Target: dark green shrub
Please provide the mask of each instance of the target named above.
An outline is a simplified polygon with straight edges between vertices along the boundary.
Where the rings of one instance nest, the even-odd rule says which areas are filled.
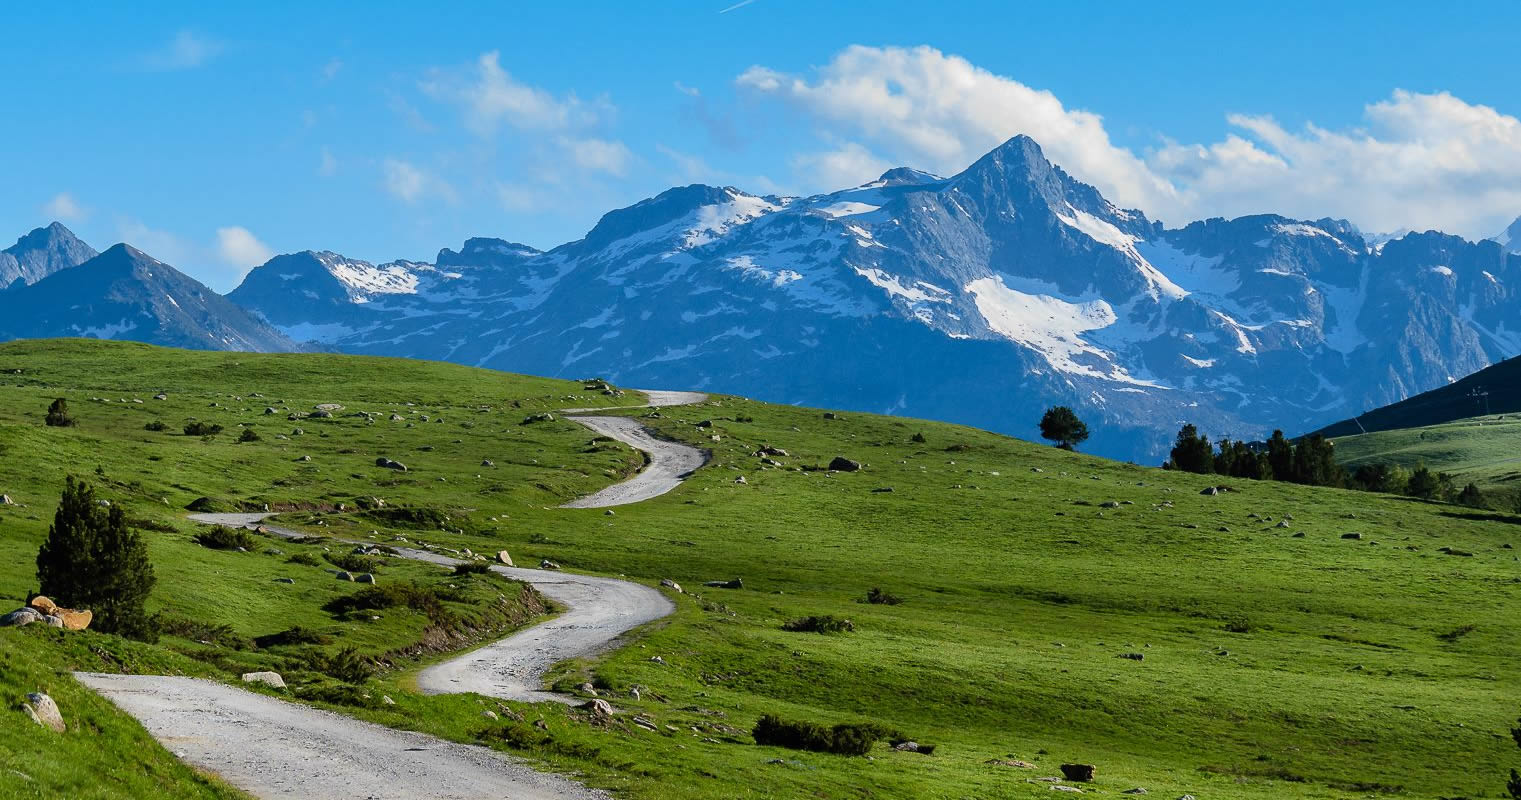
[[[378,558],[346,553],[326,553],[322,556],[329,562],[343,570],[351,572],[378,572],[380,567],[383,562]]]
[[[159,633],[175,636],[202,643],[208,643],[236,650],[245,650],[250,649],[251,642],[227,624],[214,624],[166,614],[159,614],[156,621]]]
[[[55,427],[68,427],[73,426],[77,423],[68,413],[67,401],[63,398],[57,398],[50,405],[45,418],[45,425]]]
[[[261,438],[255,430],[251,428],[244,428],[237,439],[241,443],[247,443],[259,441]]]
[[[374,610],[405,607],[425,613],[433,620],[446,618],[448,613],[439,597],[433,590],[415,583],[405,584],[389,584],[368,586],[351,594],[334,598],[323,606],[324,610],[337,614],[363,610]]]
[[[829,634],[841,632],[850,632],[854,630],[853,624],[850,620],[836,617],[832,615],[815,615],[788,621],[782,625],[782,629],[791,632],[811,632],[825,634]]]
[[[921,444],[926,443],[926,439],[922,432],[916,432],[911,438],[911,442]]]
[[[154,621],[145,611],[145,602],[156,581],[145,543],[139,534],[129,528],[121,506],[100,507],[90,486],[69,476],[49,534],[35,558],[40,592],[66,607],[90,609],[94,612],[93,629],[153,642],[157,637]]]
[[[256,539],[246,531],[222,526],[215,526],[208,531],[204,531],[196,534],[191,539],[196,543],[204,547],[221,550],[251,550],[257,547],[258,543]]]
[[[255,637],[254,644],[261,648],[285,645],[325,645],[331,641],[331,637],[300,626],[296,626],[281,632]]]
[[[888,605],[897,605],[902,603],[902,598],[896,595],[876,587],[869,589],[866,595],[866,600],[869,604]]]
[[[183,429],[185,436],[213,436],[221,433],[223,429],[221,425],[202,421],[194,421],[185,425]]]
[[[490,573],[490,565],[482,562],[464,562],[455,565],[452,573],[456,576],[477,575]]]
[[[306,653],[306,661],[309,668],[351,684],[361,683],[371,677],[375,671],[373,663],[359,654],[356,648],[348,647],[335,653],[328,653],[314,648]]]
[[[152,432],[161,432],[168,429],[168,425],[162,421],[156,420],[145,424],[145,430]]]
[[[292,563],[315,567],[320,566],[322,562],[316,557],[309,553],[297,553],[287,557],[287,562]]]
[[[757,723],[751,733],[758,745],[848,755],[866,755],[877,740],[893,738],[893,732],[873,723],[843,723],[830,727],[804,721],[785,721],[774,715],[765,715]]]

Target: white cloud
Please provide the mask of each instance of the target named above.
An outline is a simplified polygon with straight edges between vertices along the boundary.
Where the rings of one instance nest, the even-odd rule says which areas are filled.
[[[198,34],[189,30],[181,30],[165,45],[143,56],[143,65],[150,69],[166,71],[196,68],[205,64],[222,52],[225,48],[224,43]]]
[[[584,169],[604,172],[617,176],[626,175],[628,165],[634,156],[622,142],[591,138],[572,139],[568,138],[560,140],[560,145],[564,148],[574,163]]]
[[[501,67],[498,50],[480,55],[472,73],[461,75],[435,70],[419,86],[424,92],[435,99],[456,104],[463,109],[467,126],[481,136],[492,136],[502,123],[524,130],[564,130],[593,124],[608,107],[604,104],[586,104],[571,93],[560,99],[542,89],[518,82]]]
[[[329,60],[322,68],[321,73],[324,81],[330,81],[334,79],[344,66],[344,62],[340,59],[335,57]]]
[[[217,228],[217,253],[221,260],[227,265],[247,270],[266,262],[275,255],[272,250],[257,238],[248,229],[238,226]]]
[[[682,94],[692,97],[698,97],[701,95],[701,91],[697,88],[684,85],[681,81],[676,81],[673,85],[676,90]]]
[[[799,154],[792,159],[792,165],[797,172],[808,175],[828,187],[841,188],[857,186],[875,179],[895,165],[878,157],[857,142],[846,142],[842,146],[829,151]]]
[[[328,148],[324,146],[320,152],[320,159],[317,172],[319,176],[326,177],[331,177],[337,174],[339,163]]]
[[[409,204],[414,204],[426,197],[432,196],[439,197],[451,203],[457,199],[457,195],[451,185],[435,175],[408,162],[388,157],[382,163],[383,185],[389,193]]]
[[[954,174],[1000,143],[1020,133],[1036,139],[1053,162],[1097,188],[1118,205],[1138,207],[1175,225],[1205,216],[1274,212],[1305,218],[1346,217],[1367,231],[1438,228],[1473,237],[1491,235],[1521,211],[1521,120],[1445,93],[1427,94],[1399,91],[1364,108],[1365,127],[1334,131],[1313,125],[1291,132],[1268,117],[1237,113],[1226,118],[1235,131],[1213,144],[1184,144],[1165,140],[1144,155],[1113,144],[1099,115],[1066,107],[1057,97],[928,47],[907,48],[851,46],[810,76],[791,75],[754,65],[735,79],[741,89],[788,103],[818,128],[824,150],[795,155],[792,165],[813,189],[837,189],[873,176],[888,164],[913,166],[944,174]]]
[[[69,192],[60,192],[42,206],[43,214],[53,220],[64,221],[81,221],[90,216],[88,212]]]

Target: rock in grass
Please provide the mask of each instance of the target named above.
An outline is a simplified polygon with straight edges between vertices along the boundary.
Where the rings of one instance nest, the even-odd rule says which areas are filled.
[[[1363,538],[1361,533],[1355,532],[1343,533],[1340,538],[1347,540],[1359,540]]]
[[[662,579],[660,583],[661,586],[672,590],[677,593],[683,593],[681,586],[676,582],[670,579]]]
[[[1060,769],[1065,778],[1068,780],[1079,782],[1093,782],[1096,769],[1095,765],[1083,764],[1061,764]]]
[[[593,699],[579,706],[580,709],[588,711],[593,719],[599,721],[611,720],[613,713],[611,705],[604,700],[598,699]]]
[[[8,506],[12,506],[16,505],[15,501],[8,495],[0,494],[0,505]]]
[[[241,674],[241,680],[246,683],[257,683],[269,686],[273,688],[283,689],[287,687],[279,673],[271,671],[254,672]]]
[[[60,733],[66,731],[66,726],[56,702],[48,695],[44,693],[28,693],[23,704],[23,709],[27,716],[39,725]]]
[[[295,583],[294,579],[285,577],[274,578],[274,582],[284,584],[293,584]]]
[[[830,463],[828,468],[832,471],[843,472],[855,472],[860,470],[862,466],[859,462],[842,457],[835,457]]]
[[[558,570],[561,568],[559,564],[548,559],[542,559],[539,568],[546,570]]]
[[[704,583],[705,587],[732,589],[743,589],[742,579],[737,578],[729,581],[709,581]]]
[[[367,584],[375,584],[377,581],[375,576],[371,573],[366,572],[355,575],[353,579],[356,583]]]
[[[334,574],[336,579],[344,581],[354,581],[355,579],[353,575],[346,571],[339,571]]]
[[[496,555],[496,560],[503,565],[510,567],[514,565],[509,552],[505,550],[501,550]]]
[[[1218,495],[1219,491],[1217,487],[1212,486],[1206,487],[1200,491],[1201,495],[1211,496]]]
[[[15,626],[23,626],[35,622],[40,621],[43,615],[34,609],[29,607],[24,607],[9,613],[0,618],[0,627]]]
[[[1121,504],[1117,501],[1106,501],[1100,504],[1101,508],[1115,509],[1119,508]]]
[[[384,457],[378,457],[375,462],[375,466],[403,472],[408,471],[408,468],[400,462]]]

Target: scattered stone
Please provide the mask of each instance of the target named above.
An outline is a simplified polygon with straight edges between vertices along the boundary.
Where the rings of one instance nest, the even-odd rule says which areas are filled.
[[[12,506],[17,505],[13,499],[8,495],[0,494],[0,505],[8,506]]]
[[[1082,782],[1093,782],[1096,769],[1095,765],[1083,764],[1063,764],[1059,767],[1062,773],[1067,780]]]
[[[1287,520],[1281,520],[1273,527],[1281,529],[1286,529],[1290,527]]]
[[[737,578],[729,581],[709,581],[704,583],[705,587],[732,589],[743,589],[742,579]]]
[[[395,705],[395,701],[388,695],[382,695],[381,702],[386,705]]]
[[[493,461],[489,459],[484,459],[481,463],[481,467],[494,467],[495,465]]]
[[[514,566],[513,562],[508,551],[502,550],[496,554],[496,560],[500,563],[509,567]]]
[[[1211,496],[1220,494],[1218,488],[1213,486],[1208,487],[1200,491],[1201,495]]]
[[[17,626],[23,626],[35,622],[40,621],[43,615],[34,609],[29,607],[25,607],[6,614],[0,618],[0,627]]]
[[[1035,765],[1021,760],[1013,759],[991,759],[983,763],[993,765],[1024,769],[1034,769]]]
[[[1363,538],[1361,533],[1355,532],[1343,533],[1340,538],[1347,540],[1359,540]]]
[[[23,709],[29,718],[38,724],[59,733],[66,731],[66,726],[56,703],[50,696],[44,693],[28,693],[23,704]]]
[[[597,697],[598,693],[593,684],[589,682],[583,682],[577,686],[577,690],[582,693],[593,697]]]
[[[906,741],[893,746],[893,751],[906,752],[919,752],[919,746],[917,742],[911,741]]]
[[[346,571],[338,571],[334,574],[336,579],[344,581],[354,581],[354,576],[350,573]]]
[[[1058,784],[1054,784],[1050,788],[1055,791],[1059,791],[1071,793],[1084,793],[1083,790],[1077,787],[1067,786]]]
[[[554,414],[547,412],[534,414],[527,417],[520,423],[526,425],[541,422],[551,422],[555,421]],[[423,415],[423,420],[427,422],[427,417]]]
[[[734,483],[736,484],[743,485],[747,484],[747,479],[742,475],[735,478]]]
[[[1437,551],[1442,553],[1454,556],[1467,557],[1472,557],[1474,553],[1450,547],[1442,547]]]
[[[260,683],[274,688],[283,689],[287,687],[282,677],[277,672],[269,671],[242,673],[241,680],[246,683]]]
[[[758,457],[789,457],[789,453],[785,450],[767,445],[763,447],[753,454]]]
[[[843,472],[855,472],[861,469],[861,463],[842,457],[835,457],[830,463],[828,468],[832,471]]]
[[[616,512],[612,509],[607,509],[604,513],[605,516],[614,516]]]
[[[1121,504],[1116,501],[1106,501],[1100,504],[1101,508],[1115,509],[1119,508]]]
[[[872,493],[894,493],[894,489],[891,487],[879,487],[871,490]]]
[[[1120,654],[1116,657],[1123,659],[1126,659],[1136,661],[1144,661],[1144,653],[1131,652]]]
[[[486,719],[495,720],[499,719],[498,715],[493,711],[488,709],[481,712],[481,717]]]
[[[1123,791],[1120,794],[1131,795],[1144,795],[1149,794],[1148,790],[1142,787],[1138,787]]]
[[[376,458],[375,466],[403,472],[408,471],[408,468],[400,462],[384,457]]]
[[[835,413],[833,412],[823,412],[822,418],[828,420],[837,420],[841,418]]]
[[[273,582],[284,584],[295,584],[294,579],[286,577],[281,577],[279,578],[275,578]]]
[[[539,567],[540,569],[551,570],[558,570],[561,568],[559,564],[546,558],[541,560]]]
[[[1291,538],[1305,538],[1306,535],[1305,532],[1300,531],[1293,534]]]
[[[155,395],[153,399],[161,401],[167,400],[168,398],[167,394],[161,393]]]
[[[371,573],[366,572],[358,574],[353,577],[354,582],[364,584],[375,584],[377,581],[375,576]]]
[[[577,707],[579,708],[588,711],[594,720],[606,721],[612,719],[613,711],[611,705],[604,700],[598,699],[593,699]]]
[[[680,585],[676,582],[670,579],[662,579],[660,583],[661,586],[672,590],[677,593],[684,593]]]

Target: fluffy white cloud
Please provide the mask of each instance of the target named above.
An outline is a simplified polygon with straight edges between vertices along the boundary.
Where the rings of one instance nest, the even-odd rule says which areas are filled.
[[[150,69],[167,71],[189,69],[201,66],[225,50],[225,45],[220,41],[206,37],[189,30],[181,30],[165,45],[145,55],[143,59],[144,66]]]
[[[1173,199],[1175,188],[1155,174],[1135,154],[1112,144],[1098,114],[1067,108],[1052,94],[986,71],[957,56],[928,47],[905,48],[852,46],[839,53],[812,81],[755,65],[736,79],[741,88],[782,99],[823,125],[837,138],[861,140],[893,161],[941,173],[954,173],[1015,134],[1025,133],[1040,142],[1051,159],[1096,185],[1118,204],[1148,206]],[[867,146],[852,142],[831,152],[801,159],[801,165],[827,164],[845,170],[852,162],[859,167],[851,183],[874,178],[888,161],[868,155]]]
[[[549,92],[517,81],[501,67],[498,51],[481,54],[472,73],[454,74],[435,69],[419,86],[424,92],[435,99],[456,104],[463,109],[467,126],[479,135],[491,136],[503,122],[517,129],[542,130],[561,130],[593,124],[608,107],[603,103],[587,104],[571,94],[559,99]]]
[[[60,192],[42,206],[43,214],[53,220],[64,221],[80,221],[88,217],[88,212],[69,192]]]
[[[388,157],[382,163],[382,171],[383,185],[389,193],[411,205],[428,196],[440,197],[449,202],[454,202],[457,196],[452,186],[442,179],[431,173],[408,162]]]
[[[813,189],[833,189],[871,179],[889,164],[913,166],[950,175],[1013,135],[1026,134],[1038,141],[1052,161],[1097,188],[1119,205],[1139,207],[1174,224],[1205,216],[1274,212],[1301,217],[1346,217],[1367,231],[1438,228],[1473,237],[1493,234],[1521,210],[1521,120],[1486,106],[1470,104],[1447,93],[1425,94],[1401,91],[1364,108],[1364,127],[1334,131],[1313,125],[1291,132],[1267,117],[1236,113],[1226,118],[1235,131],[1216,143],[1188,144],[1165,140],[1144,155],[1113,144],[1098,114],[1068,108],[1051,93],[981,69],[962,58],[930,48],[852,47],[843,50],[812,76],[795,76],[756,65],[737,77],[737,85],[754,94],[778,99],[799,111],[820,130],[823,150],[795,156],[794,165]]]
[[[625,176],[629,164],[633,157],[631,152],[622,142],[593,138],[568,138],[561,140],[560,144],[566,151],[574,163],[583,169],[604,172],[617,176]]]
[[[239,226],[217,228],[217,252],[220,259],[227,265],[244,269],[249,269],[267,262],[274,255],[272,250],[247,229]]]

